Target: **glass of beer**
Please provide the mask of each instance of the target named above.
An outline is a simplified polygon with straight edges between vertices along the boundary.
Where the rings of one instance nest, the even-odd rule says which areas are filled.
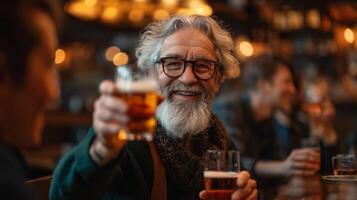
[[[319,154],[321,158],[321,153],[320,142],[318,138],[314,137],[307,137],[309,138],[305,138],[301,140],[301,144],[302,148],[308,148],[319,153]]]
[[[317,151],[320,151],[320,143],[319,139],[318,139],[315,137],[308,137],[310,138],[306,138],[302,139],[301,144],[302,147],[305,148],[311,148]]]
[[[206,154],[205,160],[204,179],[204,186],[206,191],[208,195],[208,200],[230,200],[233,193],[237,188],[237,176],[240,169],[240,161],[239,152],[237,151],[210,150],[209,150],[208,150]]]
[[[127,141],[140,140],[151,141],[153,137],[153,133],[156,127],[156,121],[155,114],[158,98],[158,94],[157,92],[159,88],[158,81],[157,72],[155,68],[142,69],[127,65],[128,66],[120,66],[117,68],[116,79],[116,85],[119,91],[121,97],[128,105],[128,113],[129,119],[125,128],[118,133],[118,138],[121,140],[129,140]]]
[[[341,154],[336,155],[338,156],[333,156],[332,159],[333,168],[334,172],[334,175],[357,175],[357,165],[355,157],[353,154],[349,154],[345,155]]]

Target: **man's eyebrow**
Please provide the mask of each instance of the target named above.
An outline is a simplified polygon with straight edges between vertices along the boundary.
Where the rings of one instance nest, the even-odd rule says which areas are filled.
[[[194,60],[200,60],[202,59],[207,60],[211,60],[215,61],[216,59],[212,57],[208,56],[200,55],[196,57],[195,56]],[[183,59],[183,56],[179,54],[169,53],[171,54],[168,54],[162,57],[174,57]]]
[[[195,60],[201,60],[199,59],[210,60],[215,61],[216,59],[212,57],[204,56],[200,55],[202,56],[199,56],[195,57]]]
[[[172,54],[168,54],[164,56],[161,57],[173,57],[182,58],[182,56],[178,54],[176,54],[170,53]]]

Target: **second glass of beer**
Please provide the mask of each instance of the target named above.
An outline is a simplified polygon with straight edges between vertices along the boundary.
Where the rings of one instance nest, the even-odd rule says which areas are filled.
[[[355,156],[352,154],[346,154],[348,155],[343,154],[339,154],[337,155],[332,157],[332,162],[334,171],[334,175],[357,175],[357,162]]]
[[[155,111],[157,106],[158,96],[157,92],[159,87],[158,84],[157,72],[155,68],[145,69],[136,68],[128,65],[129,66],[121,66],[117,68],[116,79],[116,85],[119,91],[121,98],[127,103],[129,120],[123,130],[118,133],[118,138],[121,140],[140,140],[151,141],[153,137],[153,133],[155,129],[156,125]]]
[[[240,162],[239,151],[209,150],[206,152],[205,162],[204,179],[204,183],[205,189],[208,195],[208,200],[230,200],[233,193],[237,188],[237,176],[240,169]]]

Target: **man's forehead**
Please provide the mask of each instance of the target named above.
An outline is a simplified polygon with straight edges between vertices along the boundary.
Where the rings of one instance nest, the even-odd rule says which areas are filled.
[[[190,28],[186,28],[179,30],[168,37],[164,41],[161,54],[162,56],[162,53],[168,53],[165,51],[170,51],[170,53],[176,53],[182,51],[186,51],[190,49],[195,49],[195,52],[200,53],[209,54],[213,54],[215,53],[215,49],[214,45],[210,39],[203,33],[200,31],[196,29]]]
[[[212,42],[204,33],[197,29],[193,28],[185,28],[181,29],[172,34],[165,39],[164,43],[171,44],[182,44],[196,46],[208,46],[212,48],[214,48],[214,46]]]

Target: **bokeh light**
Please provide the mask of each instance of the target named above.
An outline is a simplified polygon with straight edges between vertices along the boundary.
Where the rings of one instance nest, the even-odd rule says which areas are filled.
[[[116,66],[126,65],[128,63],[129,59],[128,55],[127,54],[123,52],[120,52],[116,54],[115,55],[113,59],[113,64]]]
[[[66,55],[65,51],[62,49],[57,49],[55,52],[55,64],[61,64],[65,61]]]

